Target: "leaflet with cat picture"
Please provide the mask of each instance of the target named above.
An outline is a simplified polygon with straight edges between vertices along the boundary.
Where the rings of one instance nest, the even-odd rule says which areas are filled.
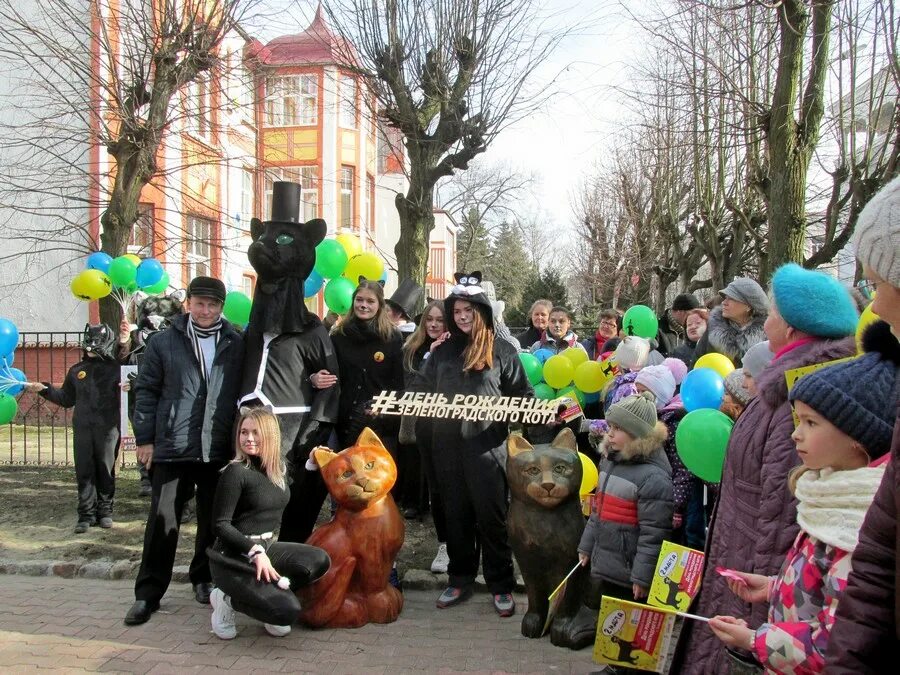
[[[593,653],[594,662],[622,666],[659,673],[663,672],[673,633],[675,614],[669,611],[615,598],[603,596],[601,604]]]
[[[648,604],[658,607],[669,608],[682,612],[687,610],[698,592],[702,578],[704,557],[703,552],[667,541],[663,541],[647,600]]]

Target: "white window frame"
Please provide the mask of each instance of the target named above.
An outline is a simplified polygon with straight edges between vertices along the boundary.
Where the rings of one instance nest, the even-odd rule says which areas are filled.
[[[305,222],[318,217],[318,183],[319,179],[318,166],[314,165],[303,166],[270,168],[266,170],[265,194],[266,206],[266,219],[271,219],[271,206],[273,190],[273,182],[278,181],[287,181],[301,184],[301,199],[302,203],[300,217]]]
[[[245,226],[249,227],[250,219],[256,215],[255,210],[255,206],[254,173],[252,169],[244,167],[241,172],[241,216],[242,222],[248,224]]]
[[[138,204],[139,216],[132,229],[127,250],[129,254],[149,256],[153,256],[153,247],[155,239],[154,224],[154,204],[142,202]],[[148,241],[143,245],[139,240],[139,234],[145,234]]]
[[[188,280],[201,275],[210,276],[212,271],[211,250],[212,250],[211,241],[214,225],[213,220],[189,214],[187,218],[186,234],[184,243],[185,249],[185,261]]]
[[[344,75],[340,75],[340,99],[339,122],[340,127],[348,129],[357,129],[357,113],[358,109],[356,100],[357,96],[357,85],[355,77]]]
[[[318,79],[314,73],[288,76],[272,77],[267,80],[266,103],[266,125],[272,127],[295,126],[315,126],[318,121],[318,96],[319,92]]]
[[[340,183],[339,187],[340,193],[340,223],[342,228],[353,229],[354,215],[355,168],[348,166],[342,166],[340,173]]]

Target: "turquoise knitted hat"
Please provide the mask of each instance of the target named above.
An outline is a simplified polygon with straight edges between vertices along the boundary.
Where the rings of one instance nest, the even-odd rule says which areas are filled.
[[[835,278],[823,272],[807,270],[791,262],[779,268],[772,277],[772,290],[776,307],[783,319],[793,328],[813,336],[823,338],[840,338],[854,334],[859,319],[855,304],[847,289]]]

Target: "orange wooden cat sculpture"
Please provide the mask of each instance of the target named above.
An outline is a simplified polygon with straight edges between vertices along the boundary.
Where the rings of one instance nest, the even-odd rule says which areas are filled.
[[[337,454],[324,447],[315,448],[314,455],[329,491],[339,505],[334,519],[314,531],[306,543],[325,549],[332,561],[329,571],[315,583],[297,592],[303,608],[300,617],[301,622],[312,627],[358,627],[368,623],[389,623],[397,620],[403,605],[403,595],[388,583],[389,573],[396,556],[404,541],[405,527],[404,521],[389,491],[397,479],[397,468],[392,458],[372,429],[365,428],[354,445]]]

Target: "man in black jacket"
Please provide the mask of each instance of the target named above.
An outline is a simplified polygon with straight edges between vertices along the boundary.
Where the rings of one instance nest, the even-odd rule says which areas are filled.
[[[135,396],[134,428],[138,460],[146,464],[151,473],[152,501],[145,532],[142,562],[135,585],[135,602],[125,617],[125,624],[134,625],[145,623],[157,609],[171,579],[183,506],[196,490],[197,531],[194,556],[188,571],[197,601],[208,604],[211,578],[206,550],[213,542],[211,511],[219,471],[233,456],[233,424],[240,384],[244,349],[241,337],[228,322],[221,318],[226,292],[221,280],[201,276],[192,280],[188,288],[187,304],[188,314],[175,318],[170,328],[157,335],[147,346],[134,388]]]

